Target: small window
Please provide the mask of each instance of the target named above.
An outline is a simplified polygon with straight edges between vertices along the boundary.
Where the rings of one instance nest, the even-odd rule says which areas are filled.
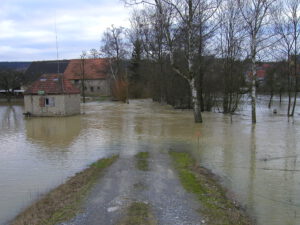
[[[79,80],[74,80],[74,84],[78,84],[79,82]]]
[[[90,91],[93,92],[94,91],[94,87],[90,87]]]
[[[52,107],[56,106],[55,105],[55,98],[53,97],[48,97],[50,98],[45,98],[45,106]]]
[[[97,89],[100,90],[100,87],[98,85]]]

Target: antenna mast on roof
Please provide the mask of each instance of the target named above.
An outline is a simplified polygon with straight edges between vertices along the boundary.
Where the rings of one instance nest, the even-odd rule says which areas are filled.
[[[58,43],[57,29],[56,14],[55,12],[55,29],[56,43],[57,58],[57,72],[59,75],[60,71],[59,62],[59,58]]]

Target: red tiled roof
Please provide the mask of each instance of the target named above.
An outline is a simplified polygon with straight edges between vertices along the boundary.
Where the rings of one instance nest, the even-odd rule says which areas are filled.
[[[44,74],[37,80],[26,90],[24,94],[26,95],[33,94],[37,94],[41,91],[42,91],[46,94],[80,94],[80,90],[73,85],[69,80],[63,78],[63,76],[58,74]]]
[[[266,74],[266,70],[262,69],[261,70],[257,70],[257,74],[256,72],[258,78],[265,78]]]
[[[85,68],[84,66],[85,72],[85,79],[91,79],[89,80],[100,79],[106,79],[107,77],[107,71],[108,59],[102,59],[85,59]],[[81,59],[73,59],[75,60],[71,60],[66,69],[64,73],[65,78],[69,80],[77,80],[81,79]]]

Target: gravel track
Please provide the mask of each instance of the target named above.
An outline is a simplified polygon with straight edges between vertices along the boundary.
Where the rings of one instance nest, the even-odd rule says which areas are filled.
[[[115,225],[125,216],[126,208],[134,201],[144,202],[150,204],[152,209],[153,214],[156,220],[159,225],[196,225],[201,224],[201,216],[198,211],[200,207],[199,202],[194,199],[192,195],[186,192],[181,185],[179,180],[172,167],[168,154],[157,152],[159,151],[150,151],[149,166],[149,171],[141,171],[135,168],[135,157],[121,156],[108,170],[103,177],[100,178],[91,191],[83,207],[84,212],[78,215],[72,220],[60,225]]]

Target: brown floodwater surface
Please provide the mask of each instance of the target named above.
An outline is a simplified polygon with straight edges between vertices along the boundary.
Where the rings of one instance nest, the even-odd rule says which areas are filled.
[[[23,209],[51,189],[62,183],[68,178],[98,159],[116,153],[131,156],[140,151],[159,149],[163,151],[174,149],[191,151],[199,163],[210,169],[220,177],[223,185],[230,190],[230,195],[238,200],[257,221],[260,225],[281,225],[286,224],[293,225],[300,224],[300,120],[298,111],[294,119],[288,121],[285,115],[285,102],[281,107],[276,103],[278,114],[273,115],[271,110],[266,108],[267,102],[261,97],[257,108],[258,120],[257,125],[252,125],[249,108],[245,106],[240,110],[238,115],[229,116],[218,113],[204,113],[204,124],[194,124],[192,111],[173,110],[170,106],[155,103],[150,100],[134,100],[127,104],[115,102],[98,102],[88,103],[82,106],[82,115],[69,117],[55,118],[23,118],[23,105],[0,105],[0,224],[4,224],[15,216]]]

